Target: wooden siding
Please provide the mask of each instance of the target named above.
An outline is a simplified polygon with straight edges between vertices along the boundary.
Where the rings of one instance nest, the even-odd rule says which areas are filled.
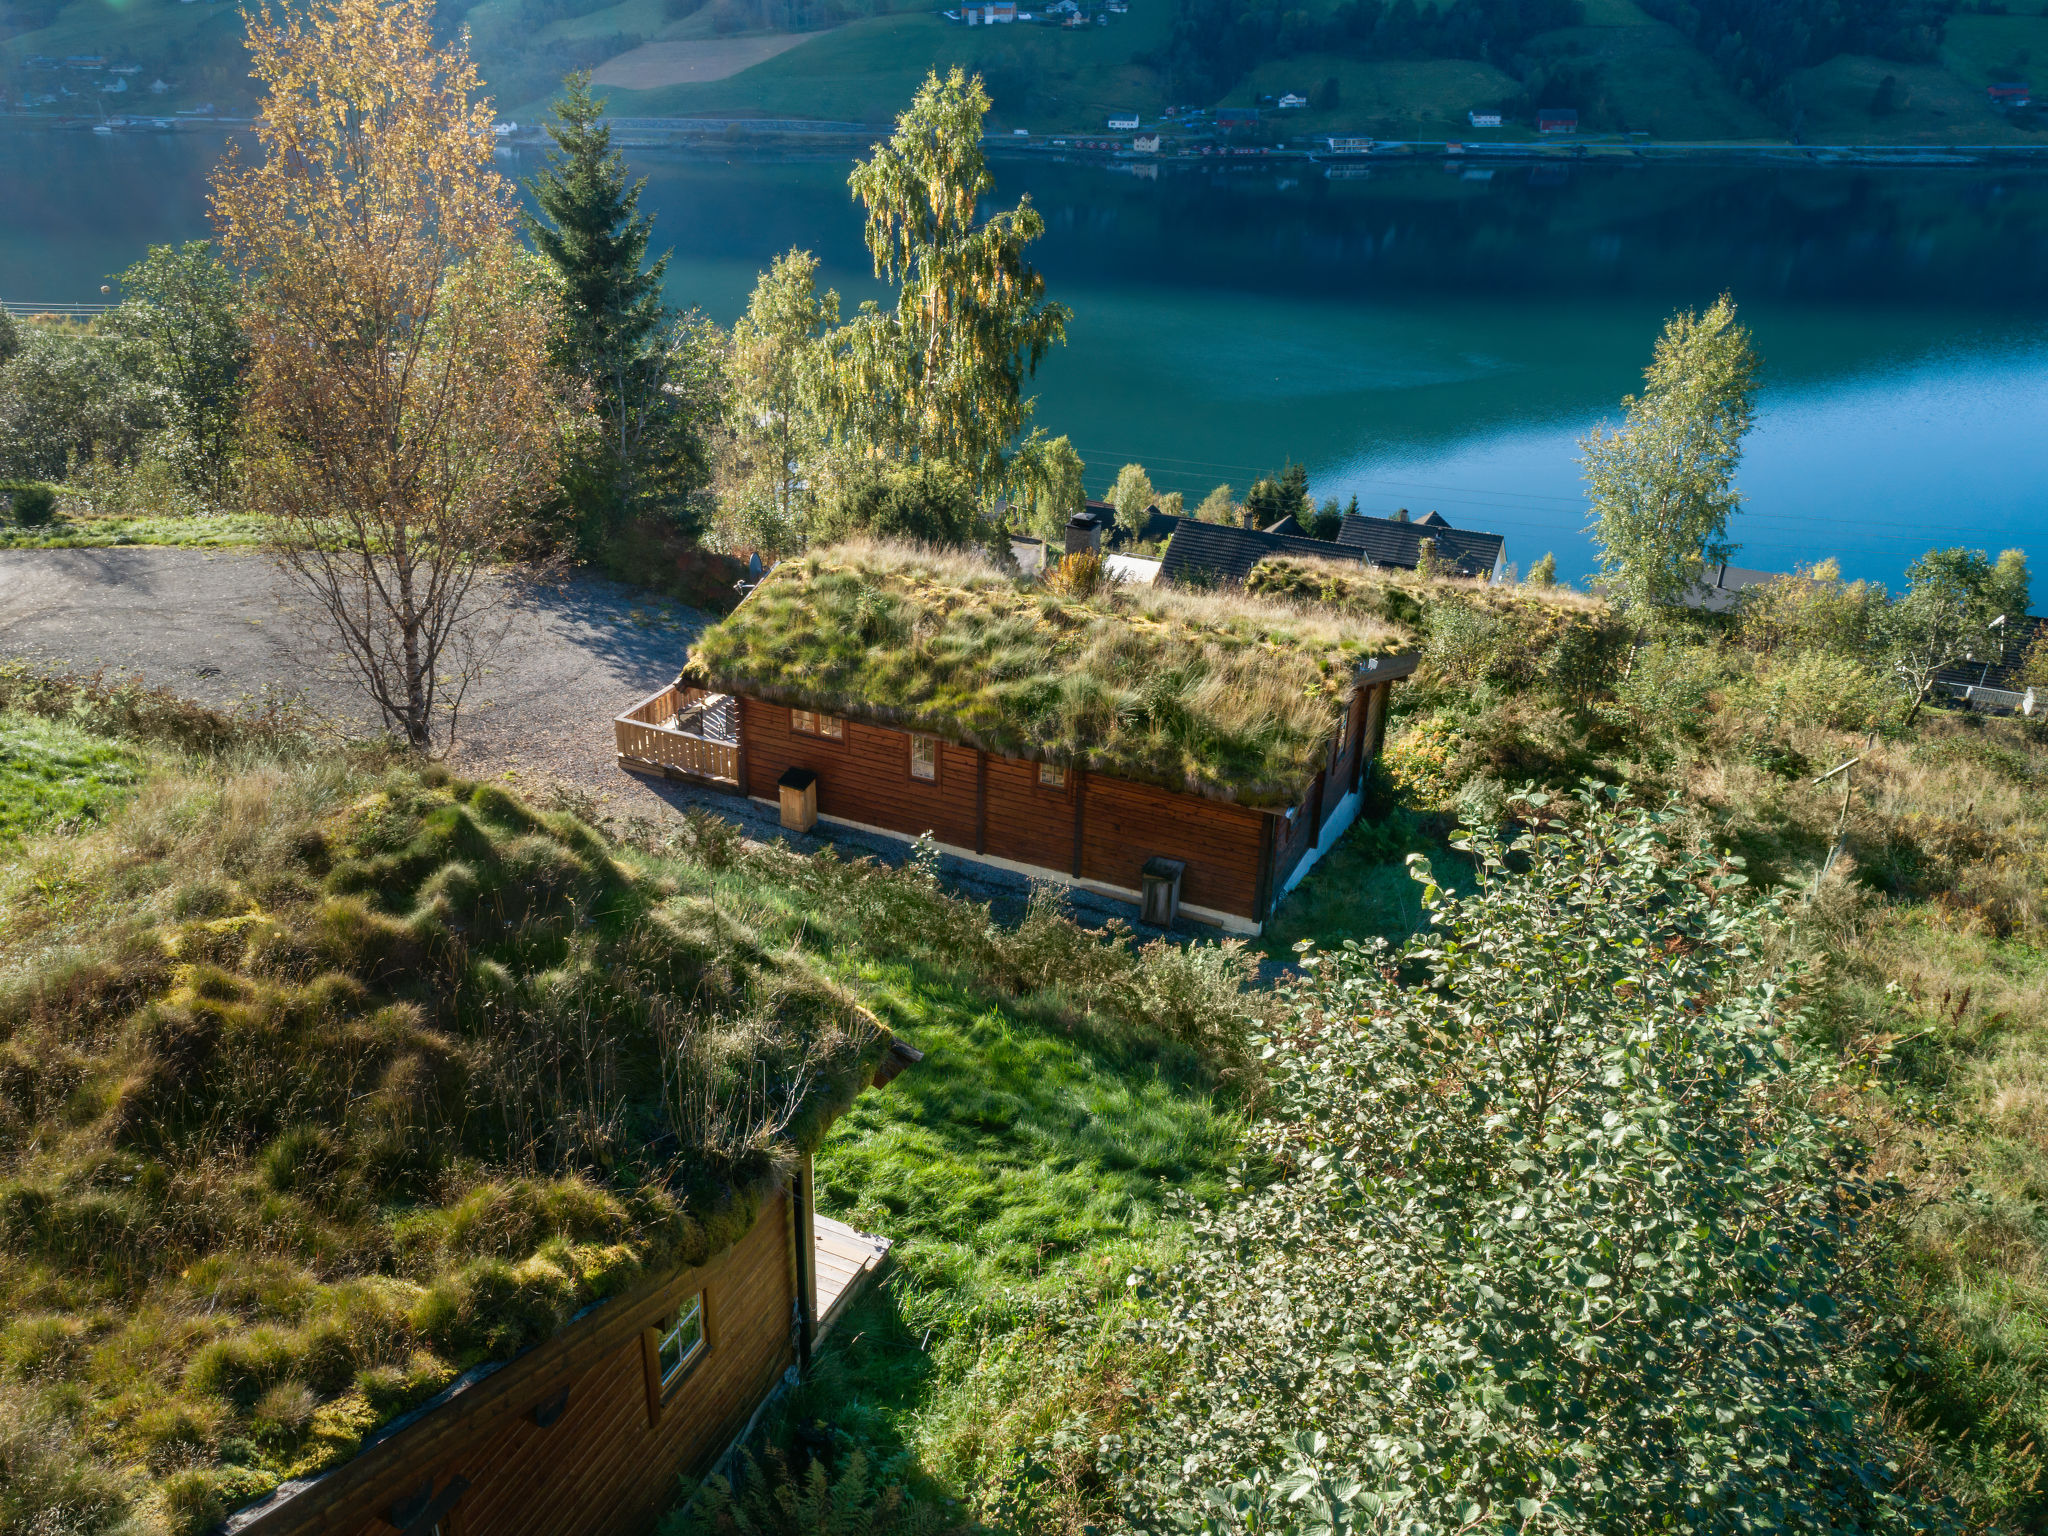
[[[1140,887],[1142,865],[1153,855],[1185,861],[1182,903],[1255,919],[1259,893],[1260,822],[1269,813],[1070,768],[1063,788],[1042,786],[1036,761],[1006,759],[942,741],[936,783],[910,778],[908,732],[848,719],[843,743],[793,734],[787,708],[742,697],[740,719],[748,794],[774,799],[779,778],[791,766],[817,773],[819,814],[915,836],[929,831],[940,843],[1132,891]]]
[[[674,1499],[678,1473],[701,1474],[737,1435],[792,1361],[792,1314],[795,1295],[790,1199],[778,1193],[746,1236],[707,1265],[605,1305],[290,1499],[244,1512],[230,1528],[244,1536],[393,1536],[385,1513],[429,1481],[437,1491],[460,1477],[469,1484],[442,1530],[454,1536],[619,1536],[646,1531]],[[642,1332],[698,1290],[704,1294],[707,1346],[698,1361],[666,1394],[658,1424],[651,1425],[642,1350]],[[542,1429],[533,1411],[567,1388],[560,1417]]]
[[[1187,866],[1182,883],[1181,902],[1252,918],[1256,916],[1261,823],[1267,813],[1090,773],[1085,782],[1085,815],[1081,877],[1131,889],[1140,888],[1142,865],[1154,855],[1183,860]]]
[[[1066,785],[1055,789],[1038,783],[1039,763],[990,755],[987,760],[985,850],[989,855],[1029,865],[1070,872],[1079,776],[1070,770]]]
[[[791,767],[805,767],[817,773],[819,814],[917,834],[929,831],[940,841],[971,848],[976,840],[977,754],[971,749],[941,742],[936,781],[910,777],[909,733],[847,719],[843,739],[836,741],[791,732],[788,708],[742,697],[741,721],[746,793],[759,798],[775,799],[780,776]]]

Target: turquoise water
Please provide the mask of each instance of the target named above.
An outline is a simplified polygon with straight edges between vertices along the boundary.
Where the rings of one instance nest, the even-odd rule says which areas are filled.
[[[1292,458],[1308,464],[1313,490],[1383,513],[1402,506],[1503,533],[1521,565],[1552,549],[1567,574],[1592,568],[1574,443],[1634,385],[1664,315],[1733,291],[1766,359],[1759,423],[1742,470],[1737,563],[1777,569],[1834,555],[1849,573],[1891,581],[1929,545],[2041,546],[2048,512],[2048,178],[1976,170],[1665,167],[1636,170],[1372,166],[1371,176],[1329,180],[1318,167],[1142,176],[1037,159],[998,162],[999,196],[1031,195],[1048,220],[1039,259],[1052,293],[1075,309],[1069,344],[1039,374],[1039,423],[1076,441],[1099,488],[1129,459],[1146,464],[1156,484],[1198,497],[1220,480],[1241,488]],[[204,180],[219,140],[13,134],[0,141],[0,297],[84,300],[149,242],[204,233]],[[660,240],[674,244],[670,297],[730,322],[763,264],[791,244],[815,249],[848,305],[875,292],[844,183],[846,158],[734,162],[635,152]]]

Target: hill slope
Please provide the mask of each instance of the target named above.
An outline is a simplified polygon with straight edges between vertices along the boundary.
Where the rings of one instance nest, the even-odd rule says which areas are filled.
[[[884,124],[903,106],[927,71],[960,64],[984,73],[996,103],[992,127],[1057,131],[1099,128],[1112,110],[1155,117],[1170,105],[1242,105],[1293,90],[1318,103],[1279,120],[1283,134],[1367,133],[1394,138],[1471,137],[1465,114],[1475,107],[1507,110],[1506,137],[1525,137],[1536,105],[1576,106],[1589,132],[1644,132],[1664,140],[1953,143],[2034,142],[2045,120],[2038,109],[2015,115],[1990,106],[1988,84],[2026,76],[2031,59],[2048,58],[2048,13],[1951,16],[1933,57],[1914,63],[1847,53],[1789,72],[1777,88],[1739,90],[1699,45],[1631,0],[1584,0],[1577,24],[1538,33],[1496,64],[1473,57],[1437,58],[1323,28],[1255,47],[1221,90],[1193,85],[1188,68],[1183,0],[1146,0],[1078,29],[1034,24],[968,28],[935,12],[865,15],[727,0],[481,0],[443,9],[444,28],[467,27],[487,81],[506,115],[531,120],[568,70],[622,61],[602,73],[616,114],[801,117]],[[214,105],[222,112],[243,113],[252,104],[237,9],[221,0],[0,0],[0,92],[7,107],[72,117]],[[66,59],[103,58],[106,68],[68,67]]]

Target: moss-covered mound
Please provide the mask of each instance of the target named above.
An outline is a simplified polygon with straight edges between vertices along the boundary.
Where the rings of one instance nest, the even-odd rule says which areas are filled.
[[[371,1428],[433,1395],[470,1364],[510,1355],[651,1272],[702,1260],[743,1233],[792,1150],[809,1147],[870,1075],[886,1036],[851,1000],[790,955],[768,953],[707,901],[677,897],[619,863],[591,830],[567,815],[538,813],[499,789],[401,770],[373,778],[333,765],[150,785],[111,827],[5,873],[6,969],[0,983],[0,1396],[35,1406],[47,1433],[72,1437],[67,1455],[0,1427],[0,1528],[24,1476],[72,1480],[30,1502],[65,1530],[103,1530],[137,1513],[146,1525],[193,1531],[278,1482],[348,1458]]]
[[[926,732],[1007,755],[1078,764],[1113,775],[1248,804],[1292,805],[1324,760],[1364,660],[1396,650],[1398,635],[1380,622],[1326,609],[1248,597],[1118,585],[1088,597],[1067,596],[1004,575],[977,558],[888,545],[851,544],[782,563],[731,616],[705,634],[691,654],[689,676],[705,686]]]
[[[1384,623],[1421,640],[1429,667],[1440,680],[1462,685],[1487,682],[1521,690],[1541,686],[1583,698],[1607,676],[1627,642],[1628,632],[1606,600],[1569,590],[1436,579],[1346,563],[1298,559],[1268,559],[1257,565],[1247,578],[1246,590],[1272,597],[1319,604],[1337,612]]]

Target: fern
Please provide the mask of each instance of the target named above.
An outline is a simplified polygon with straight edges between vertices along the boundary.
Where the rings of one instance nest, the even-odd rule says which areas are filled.
[[[783,1453],[772,1449],[761,1458],[745,1454],[737,1485],[720,1475],[705,1483],[691,1517],[676,1536],[936,1536],[950,1527],[938,1507],[909,1499],[901,1486],[873,1487],[865,1453],[853,1450],[836,1480],[830,1476],[823,1462],[814,1459],[803,1474],[794,1473]]]

